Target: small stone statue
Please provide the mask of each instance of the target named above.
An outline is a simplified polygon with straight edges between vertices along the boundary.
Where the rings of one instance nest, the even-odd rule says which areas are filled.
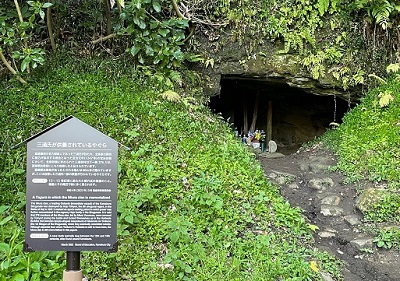
[[[275,143],[272,139],[270,142],[269,140],[268,147],[268,151],[271,153],[275,153],[277,150],[277,146],[276,141]]]

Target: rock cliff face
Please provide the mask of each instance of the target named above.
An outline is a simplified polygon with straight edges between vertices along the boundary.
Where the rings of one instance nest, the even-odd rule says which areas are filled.
[[[304,143],[313,139],[323,134],[332,122],[341,122],[341,118],[358,99],[359,90],[355,89],[344,91],[337,80],[330,76],[326,76],[320,79],[313,79],[312,76],[302,64],[302,58],[295,54],[282,54],[283,46],[269,42],[258,46],[254,49],[250,44],[240,44],[231,40],[228,34],[213,41],[205,37],[195,38],[200,41],[197,46],[204,48],[199,50],[207,62],[196,66],[202,66],[196,70],[204,77],[203,82],[204,93],[211,97],[210,108],[217,113],[221,113],[236,131],[244,133],[254,124],[256,129],[270,131],[272,139],[278,144],[280,152],[285,148],[289,153]]]
[[[332,75],[328,75],[317,80],[312,78],[311,74],[301,65],[301,57],[295,54],[282,54],[283,46],[269,42],[251,49],[247,43],[240,44],[231,40],[228,35],[219,37],[217,40],[210,42],[209,39],[200,35],[197,39],[200,43],[201,49],[200,51],[206,59],[213,59],[213,63],[207,64],[208,66],[198,70],[203,74],[205,83],[204,88],[205,94],[212,96],[218,94],[220,90],[220,83],[221,79],[228,78],[257,80],[270,85],[280,84],[284,84],[294,88],[299,88],[310,94],[321,95],[335,95],[347,100],[350,93],[352,102],[360,97],[360,89],[349,89],[345,92],[338,81]]]

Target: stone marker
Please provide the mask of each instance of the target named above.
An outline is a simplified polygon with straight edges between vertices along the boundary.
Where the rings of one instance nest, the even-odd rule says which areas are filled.
[[[277,146],[276,141],[275,143],[272,139],[270,142],[269,140],[268,147],[268,151],[271,153],[275,153],[277,150]]]

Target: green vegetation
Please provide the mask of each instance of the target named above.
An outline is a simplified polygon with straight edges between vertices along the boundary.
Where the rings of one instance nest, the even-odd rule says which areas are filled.
[[[316,80],[330,75],[338,80],[344,89],[363,83],[367,80],[366,73],[382,74],[382,66],[394,62],[396,55],[399,36],[398,31],[400,6],[396,0],[354,0],[350,1],[338,0],[284,0],[280,1],[248,0],[239,1],[217,0],[182,1],[176,0],[137,0],[133,1],[89,0],[68,1],[54,0],[46,2],[36,1],[9,1],[0,7],[0,58],[9,71],[23,83],[27,72],[43,63],[46,49],[57,50],[60,46],[73,51],[73,57],[97,53],[107,54],[113,57],[128,54],[137,65],[150,65],[169,69],[179,67],[186,61],[203,62],[205,66],[214,64],[217,60],[212,50],[207,50],[200,54],[200,45],[208,45],[201,36],[192,36],[200,33],[212,42],[218,41],[222,34],[232,34],[227,40],[236,41],[241,45],[245,45],[249,58],[271,52],[262,48],[266,41],[275,43],[282,52],[300,55],[303,66]],[[226,42],[217,42],[216,49]]]
[[[249,56],[254,56],[258,46],[262,46],[266,39],[282,46],[282,53],[299,54],[303,59],[303,65],[310,73],[314,79],[332,76],[339,81],[344,89],[360,84],[364,84],[367,79],[365,73],[383,73],[382,65],[388,64],[395,61],[390,59],[394,54],[389,47],[398,39],[397,28],[399,24],[398,17],[400,6],[395,0],[374,0],[370,1],[362,0],[345,1],[341,0],[314,0],[310,1],[298,0],[270,1],[258,1],[244,0],[237,9],[233,9],[228,12],[228,18],[237,25],[233,32],[235,39],[249,45]],[[264,54],[270,50],[263,50]]]
[[[1,78],[0,102],[1,106],[0,161],[1,192],[0,196],[0,280],[59,280],[64,263],[61,253],[22,253],[25,199],[25,149],[8,150],[14,145],[69,115],[74,115],[132,149],[120,151],[118,230],[120,249],[116,254],[85,253],[83,266],[87,275],[97,280],[319,280],[318,270],[339,276],[336,262],[326,254],[313,250],[311,232],[315,226],[307,225],[298,209],[291,208],[265,178],[254,157],[234,139],[225,123],[211,114],[203,105],[205,98],[201,92],[197,75],[181,68],[186,61],[203,63],[206,68],[218,63],[211,50],[199,55],[200,44],[208,44],[196,34],[201,33],[218,48],[225,43],[218,41],[221,34],[230,33],[230,39],[247,48],[249,58],[267,53],[261,48],[266,41],[274,42],[283,52],[301,56],[303,65],[316,80],[332,74],[345,89],[365,82],[365,73],[382,74],[382,65],[395,60],[398,50],[399,5],[396,0],[353,0],[213,1],[136,0],[132,1],[53,0],[49,1],[3,1],[0,7],[0,74],[2,78],[14,77],[26,86],[18,86]],[[350,181],[366,179],[387,190],[386,195],[365,212],[365,221],[397,224],[400,220],[399,178],[400,141],[399,79],[395,76],[379,87],[367,94],[356,108],[347,114],[343,124],[325,136],[326,142],[335,149],[340,158],[337,168],[345,173]],[[400,246],[399,231],[394,228],[382,228],[376,232],[378,247],[389,248]],[[68,60],[61,59],[60,48],[67,52]],[[45,57],[51,58],[44,71]],[[86,62],[89,57],[103,58]],[[113,60],[103,59],[106,54]]]
[[[121,146],[119,155],[118,224],[119,252],[112,254],[84,253],[82,268],[91,280],[320,280],[318,271],[330,272],[334,277],[339,275],[336,262],[326,255],[313,249],[311,231],[299,209],[292,208],[280,195],[278,190],[267,181],[260,166],[252,154],[235,139],[227,124],[211,114],[198,97],[171,87],[174,82],[183,80],[182,76],[174,72],[169,76],[154,72],[129,70],[118,73],[110,71],[121,67],[114,62],[101,61],[103,71],[94,63],[73,64],[75,72],[69,62],[62,68],[51,67],[52,71],[45,74],[26,87],[6,87],[0,92],[2,125],[1,138],[1,211],[0,222],[3,230],[0,235],[0,280],[59,280],[64,265],[59,253],[23,253],[25,170],[25,148],[8,149],[24,139],[69,115],[77,117],[132,149],[128,151]]]
[[[376,237],[374,241],[378,247],[386,249],[396,248],[400,250],[400,230],[397,228],[391,227],[393,228],[387,228],[379,230]]]
[[[365,180],[372,182],[377,191],[378,199],[374,200],[364,212],[364,220],[368,222],[386,224],[400,223],[400,120],[400,78],[399,74],[395,74],[386,80],[376,77],[382,84],[365,95],[358,106],[346,115],[342,125],[326,134],[323,139],[327,145],[335,150],[339,157],[337,169],[344,172],[349,182],[355,182]],[[388,229],[384,227],[376,232],[377,236],[376,242],[379,247],[389,248],[400,245],[399,229]],[[398,65],[391,65],[387,68],[390,72],[398,70]]]
[[[400,85],[398,79],[394,78],[371,91],[363,97],[359,105],[346,115],[341,126],[332,132],[329,141],[335,148],[340,158],[338,166],[341,170],[345,171],[350,180],[356,180],[364,178],[371,181],[382,182],[386,182],[391,189],[398,190],[400,187],[399,167],[400,161],[400,149],[399,142],[400,122],[399,118],[400,114],[400,98],[399,93]]]

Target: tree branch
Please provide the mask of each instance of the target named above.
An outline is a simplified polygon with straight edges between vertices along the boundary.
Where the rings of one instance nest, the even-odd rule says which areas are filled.
[[[18,15],[20,22],[23,22],[23,18],[22,15],[18,1],[19,0],[14,0],[14,3],[17,10]]]
[[[0,50],[0,58],[3,62],[7,68],[12,74],[16,76],[16,79],[22,83],[23,84],[27,84],[27,83],[23,78],[22,79],[10,64],[9,64],[4,55]]]
[[[104,0],[105,9],[107,25],[107,35],[110,35],[112,32],[112,27],[111,10],[111,6],[109,0]]]
[[[171,0],[173,7],[175,12],[179,18],[187,19],[180,11],[178,6],[176,2],[176,0]]]
[[[19,0],[14,0],[14,2],[18,15],[20,22],[22,23],[24,22],[21,11],[18,1]],[[24,45],[26,50],[28,49],[28,45],[26,39],[24,41]],[[30,73],[30,68],[28,63],[27,70],[27,72]]]
[[[92,44],[95,44],[100,43],[109,39],[116,37],[117,34],[115,33],[113,33],[106,36],[102,37],[101,37],[95,40],[91,41]]]

